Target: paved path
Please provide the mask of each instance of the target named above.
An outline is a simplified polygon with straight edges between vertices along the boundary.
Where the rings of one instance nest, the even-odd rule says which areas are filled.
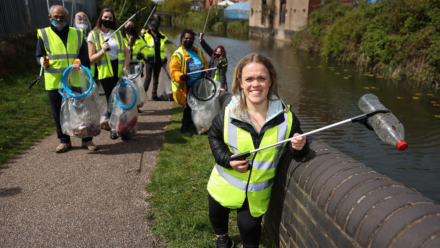
[[[110,140],[108,131],[104,131],[93,140],[99,147],[98,151],[93,152],[80,148],[81,139],[72,138],[73,150],[58,155],[54,151],[59,142],[55,134],[41,140],[32,147],[0,167],[0,247],[155,247],[158,241],[149,230],[146,218],[148,203],[144,201],[148,194],[143,188],[149,179],[149,171],[154,167],[157,151],[164,139],[164,131],[170,120],[169,112],[173,102],[161,102],[149,101],[141,110],[139,115],[138,134],[132,139],[125,142],[120,139]],[[151,84],[147,96],[151,99]]]

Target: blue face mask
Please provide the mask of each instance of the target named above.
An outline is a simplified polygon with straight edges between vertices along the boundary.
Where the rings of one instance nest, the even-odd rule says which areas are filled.
[[[63,30],[66,25],[67,27],[68,22],[67,24],[67,21],[60,21],[52,20],[51,23],[56,29],[57,27],[58,32],[59,31]]]

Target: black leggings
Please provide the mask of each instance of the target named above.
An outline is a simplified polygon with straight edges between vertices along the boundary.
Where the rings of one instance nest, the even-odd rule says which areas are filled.
[[[244,248],[250,248],[259,247],[259,242],[261,234],[261,223],[263,216],[258,217],[256,218],[251,216],[249,208],[248,200],[246,198],[241,208],[237,209],[237,224],[239,229],[242,242]],[[221,235],[228,234],[228,230],[229,214],[231,209],[224,207],[214,199],[208,193],[209,201],[209,215],[210,221],[216,235]]]
[[[109,98],[114,88],[118,82],[119,81],[118,72],[118,60],[112,60],[111,63],[114,76],[103,79],[101,79],[100,82],[104,90],[106,97],[108,103],[109,99]],[[110,112],[109,115],[110,117]]]

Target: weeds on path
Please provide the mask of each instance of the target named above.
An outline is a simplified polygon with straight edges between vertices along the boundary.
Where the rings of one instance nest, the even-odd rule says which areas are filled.
[[[210,149],[207,135],[195,135],[191,138],[180,133],[183,110],[176,102],[170,113],[172,119],[165,132],[166,140],[160,148],[155,168],[150,175],[151,181],[145,188],[150,192],[150,196],[147,200],[151,202],[147,218],[153,221],[152,230],[154,234],[161,237],[165,246],[172,247],[215,247],[216,237],[211,226],[208,215],[208,193],[206,187],[215,162]],[[233,239],[238,248],[241,244],[240,238],[236,222],[236,211],[231,211],[229,236]],[[263,229],[262,241],[260,247],[272,247]]]
[[[34,86],[31,90],[28,89],[29,85],[38,77],[39,69],[33,69],[23,74],[12,77],[4,78],[0,78],[0,114],[1,118],[0,125],[0,166],[9,159],[21,153],[23,150],[28,148],[43,137],[51,134],[55,129],[49,101],[47,93],[44,88],[44,80],[42,80],[38,86]]]

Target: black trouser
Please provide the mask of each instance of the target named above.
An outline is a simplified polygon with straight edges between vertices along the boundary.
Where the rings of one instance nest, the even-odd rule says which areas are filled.
[[[184,108],[182,123],[182,128],[185,129],[189,129],[189,128],[192,123],[192,110],[187,102],[186,107],[187,108]],[[187,95],[189,91],[190,93],[191,86],[188,86],[187,84]]]
[[[248,200],[246,198],[241,208],[237,209],[237,224],[239,229],[242,242],[244,248],[248,248],[259,247],[259,242],[261,234],[261,224],[263,216],[256,218],[251,216],[249,208]],[[210,221],[216,235],[221,235],[228,234],[228,230],[229,214],[231,209],[224,207],[214,199],[208,193],[209,201],[209,215]]]
[[[51,109],[56,127],[57,135],[58,139],[60,139],[60,143],[70,143],[70,136],[63,134],[62,129],[60,123],[61,112],[61,108],[63,97],[59,94],[58,90],[49,90],[48,93]],[[93,137],[89,137],[87,138],[83,138],[82,141],[85,142],[92,141]]]
[[[113,73],[114,75],[111,77],[103,79],[100,80],[102,86],[106,95],[107,102],[109,102],[109,98],[114,88],[118,82],[119,81],[118,72],[118,60],[112,60],[111,62]],[[110,117],[110,112],[109,115]]]
[[[146,68],[146,74],[144,84],[145,91],[147,92],[151,81],[151,77],[153,74],[153,85],[152,96],[157,96],[158,80],[160,74],[161,68],[162,67],[161,64],[155,63],[154,64],[145,62]]]

